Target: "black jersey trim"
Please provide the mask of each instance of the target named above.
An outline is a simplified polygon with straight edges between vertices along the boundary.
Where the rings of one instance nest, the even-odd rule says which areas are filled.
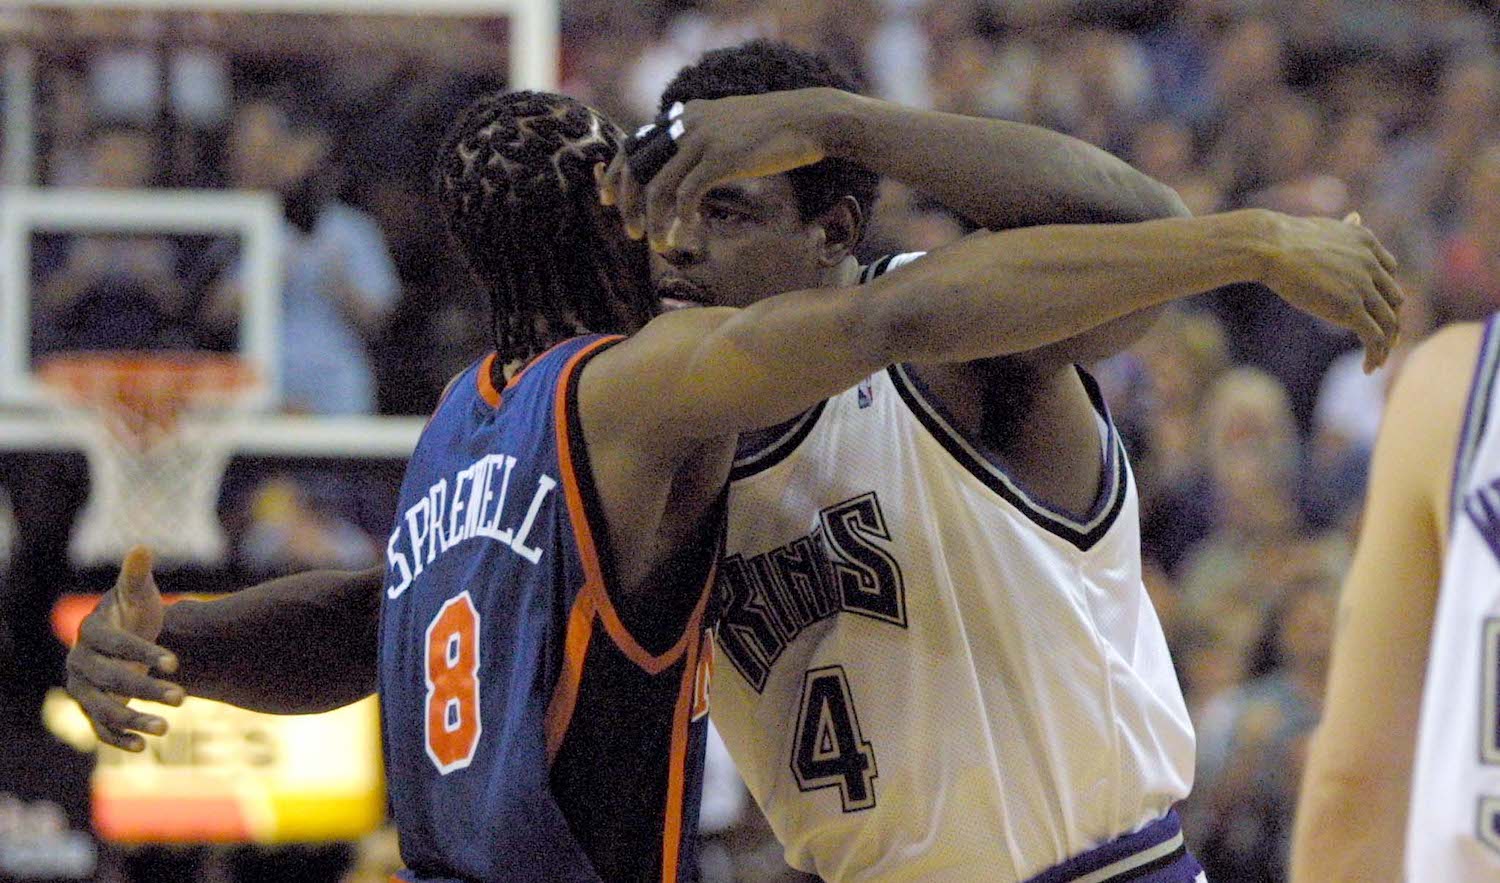
[[[1500,335],[1495,331],[1500,318],[1498,314],[1490,317],[1485,323],[1473,378],[1471,382],[1456,454],[1450,494],[1450,529],[1458,520],[1458,506],[1481,441],[1486,433],[1490,407],[1500,363]]]
[[[894,365],[887,370],[900,397],[918,420],[961,466],[1025,515],[1033,523],[1084,551],[1088,551],[1111,529],[1124,507],[1129,482],[1124,449],[1096,382],[1082,368],[1077,368],[1092,404],[1107,426],[1104,472],[1106,484],[1088,515],[1082,518],[1047,506],[1031,497],[1022,486],[1003,469],[981,453],[978,445],[956,429],[940,404],[924,395],[918,383],[902,365]]]
[[[825,400],[787,423],[770,431],[768,440],[743,441],[748,436],[742,436],[742,447],[733,464],[729,480],[733,482],[758,474],[775,466],[796,450],[813,430],[827,405]]]
[[[579,415],[578,380],[589,361],[623,339],[614,338],[583,354],[559,380],[566,423],[566,440],[583,516],[592,535],[596,564],[600,578],[599,599],[606,608],[598,611],[609,627],[611,617],[617,621],[621,635],[610,629],[610,636],[630,658],[649,670],[668,665],[681,652],[685,631],[692,626],[694,613],[702,607],[715,571],[717,555],[705,555],[701,574],[682,579],[684,585],[705,586],[699,594],[672,593],[651,604],[618,604],[616,597],[617,578],[613,542],[593,474],[582,424]],[[726,496],[722,493],[709,512],[710,527],[705,536],[710,548],[718,548],[723,531]],[[659,622],[644,621],[648,614],[652,619],[670,615]]]

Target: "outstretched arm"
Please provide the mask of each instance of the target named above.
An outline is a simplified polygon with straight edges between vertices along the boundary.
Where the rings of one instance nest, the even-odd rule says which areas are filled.
[[[272,580],[211,601],[184,601],[167,608],[160,644],[180,660],[179,681],[190,694],[260,711],[282,714],[312,713],[342,707],[376,691],[377,628],[385,567],[377,567],[361,571],[312,571]],[[270,652],[266,634],[278,635],[275,651]]]
[[[639,185],[617,160],[604,180],[604,198],[617,203],[630,231],[646,234],[658,250],[672,245],[682,218],[691,218],[712,188],[728,181],[783,172],[824,159],[840,159],[914,186],[983,228],[1002,229],[1046,224],[1123,223],[1190,215],[1177,193],[1108,153],[1072,137],[1038,127],[1005,121],[914,109],[829,88],[813,88],[688,103],[680,116],[675,155],[646,182]],[[1143,334],[1160,312],[1149,309],[1120,314],[1120,318],[1060,339],[1055,346],[1026,354],[1030,362],[1062,363],[1093,360],[1121,350]],[[1106,289],[1093,295],[1107,301],[1115,295]]]
[[[165,608],[152,575],[149,552],[139,547],[127,555],[116,583],[81,625],[77,642],[67,658],[68,690],[86,712],[101,742],[137,752],[145,745],[132,731],[161,735],[167,729],[164,719],[126,706],[131,697],[180,705],[184,693],[218,700],[254,710],[288,714],[324,711],[350,703],[374,692],[376,677],[376,635],[383,568],[356,572],[316,571],[270,581],[212,601],[183,601]]]
[[[631,228],[647,233],[653,243],[666,242],[674,218],[690,215],[712,187],[733,180],[781,173],[825,159],[841,159],[922,190],[980,227],[994,230],[1043,224],[1135,222],[1190,214],[1176,192],[1102,150],[1068,135],[1021,123],[915,109],[830,88],[812,88],[688,103],[681,116],[676,155],[642,186],[615,171],[607,187]]]
[[[1400,880],[1412,770],[1423,685],[1438,590],[1448,491],[1466,391],[1478,348],[1479,327],[1463,326],[1444,331],[1419,348],[1405,367],[1388,407],[1373,461],[1371,483],[1358,548],[1342,594],[1324,713],[1312,741],[1297,814],[1291,862],[1293,881],[1368,883]]]
[[[1388,271],[1394,262],[1369,232],[1348,223],[1247,211],[1196,219],[1171,219],[1138,224],[1037,227],[971,236],[864,287],[857,297],[840,290],[803,291],[770,298],[744,309],[681,310],[656,319],[637,335],[593,360],[581,389],[584,421],[620,438],[709,438],[777,423],[846,388],[876,370],[896,362],[953,363],[1032,350],[1075,335],[1126,314],[1237,281],[1263,281],[1296,306],[1361,334],[1373,365],[1384,361],[1397,330],[1394,308],[1401,296]]]

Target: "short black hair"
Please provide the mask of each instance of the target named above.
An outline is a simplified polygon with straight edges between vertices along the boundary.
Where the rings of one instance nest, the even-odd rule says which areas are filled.
[[[600,207],[593,171],[596,163],[611,161],[623,136],[618,127],[602,114],[567,96],[529,91],[516,91],[480,97],[463,112],[441,151],[433,176],[448,230],[490,298],[494,340],[501,363],[534,357],[555,343],[581,332],[632,332],[656,314],[660,304],[649,283],[648,253],[644,245],[627,238],[615,210]]]
[[[827,57],[777,41],[756,39],[731,47],[709,51],[697,62],[680,70],[666,88],[659,104],[664,113],[673,103],[819,87],[830,87],[857,93],[861,89],[853,76],[837,68]],[[827,159],[813,165],[793,170],[789,174],[796,196],[800,215],[805,222],[823,213],[845,195],[853,195],[868,220],[879,189],[879,175],[842,159]]]

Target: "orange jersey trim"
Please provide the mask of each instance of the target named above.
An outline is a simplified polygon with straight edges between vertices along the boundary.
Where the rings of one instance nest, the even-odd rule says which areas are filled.
[[[592,592],[586,587],[578,596],[569,615],[565,639],[563,665],[546,713],[545,727],[548,764],[554,762],[570,725],[576,706],[589,644],[592,636],[595,613]]]
[[[563,664],[546,713],[545,728],[549,764],[555,760],[574,713],[596,612],[597,597],[601,594],[602,572],[576,480],[567,430],[566,403],[572,373],[580,360],[616,338],[605,338],[587,346],[571,357],[563,369],[556,394],[555,427],[560,472],[576,546],[584,570],[585,580],[570,611],[565,639]],[[524,373],[525,369],[512,378],[507,388],[516,383]]]
[[[494,364],[497,358],[498,353],[492,352],[481,362],[476,376],[477,390],[482,399],[492,408],[498,408],[501,401],[500,393],[494,386],[492,374]]]
[[[675,883],[678,876],[683,823],[683,810],[689,725],[694,703],[697,664],[700,642],[694,639],[688,650],[673,716],[666,806],[664,812],[662,855],[662,883]],[[684,634],[697,637],[701,627],[703,607],[701,600],[688,624]]]
[[[688,655],[689,661],[684,670],[686,700],[678,699],[684,735],[692,710],[696,664],[702,623],[717,572],[717,558],[711,563],[697,601],[677,642],[663,653],[654,656],[638,642],[623,623],[609,596],[594,535],[587,513],[571,448],[571,428],[568,418],[569,393],[577,363],[605,345],[620,339],[616,337],[601,340],[577,352],[564,367],[555,399],[554,415],[561,482],[585,579],[569,615],[562,668],[546,713],[546,732],[549,763],[555,761],[574,714],[595,619],[602,623],[609,638],[631,662],[650,675],[660,674]],[[680,834],[681,782],[687,744],[681,746],[682,757],[673,756],[678,784],[677,825]]]

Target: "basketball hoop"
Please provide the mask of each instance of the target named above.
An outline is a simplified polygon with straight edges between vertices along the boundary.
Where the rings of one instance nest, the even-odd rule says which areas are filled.
[[[53,391],[56,407],[75,416],[83,432],[92,485],[90,497],[71,537],[70,556],[77,567],[115,566],[129,548],[139,543],[151,546],[158,559],[169,564],[222,565],[228,548],[216,514],[219,486],[233,448],[236,429],[249,414],[244,405],[256,385],[256,374],[243,359],[221,354],[197,352],[78,352],[53,355],[42,362],[37,375]]]

